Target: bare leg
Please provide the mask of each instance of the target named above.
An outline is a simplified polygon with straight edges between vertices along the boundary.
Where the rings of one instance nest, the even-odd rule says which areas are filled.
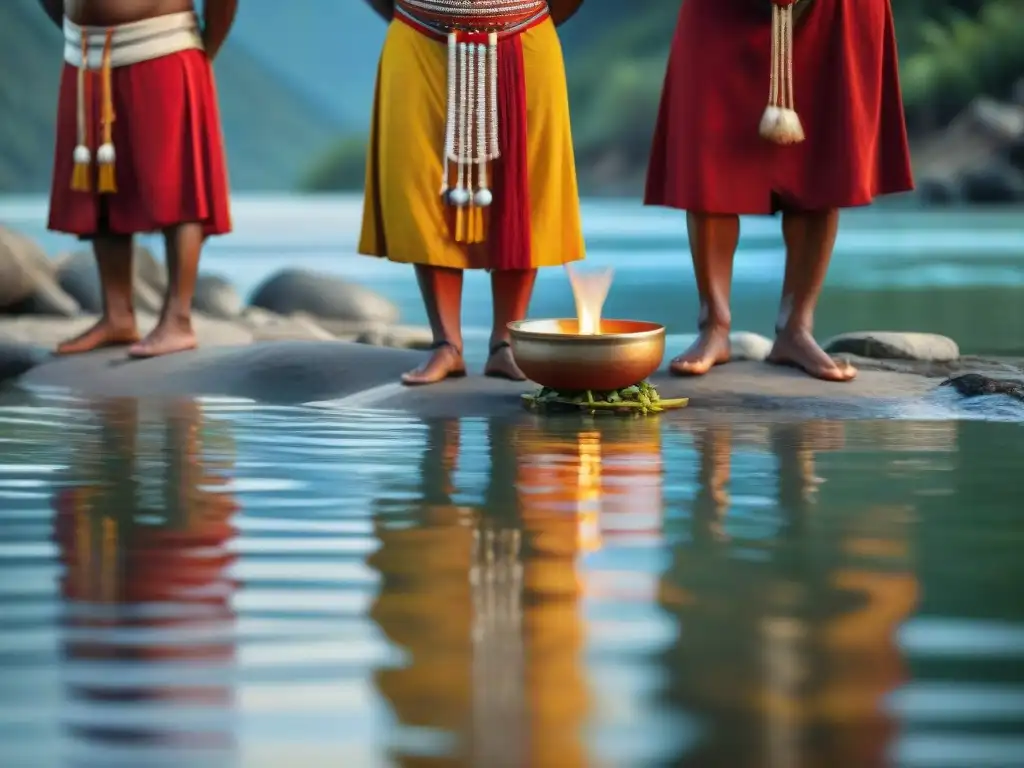
[[[699,337],[690,348],[671,361],[669,371],[677,375],[703,375],[716,365],[728,362],[730,357],[729,333],[731,324],[731,314],[729,305],[734,257],[739,237],[739,217],[731,214],[710,214],[689,212],[687,218],[688,232],[697,286],[701,304],[698,321]]]
[[[526,377],[515,363],[509,341],[508,323],[525,319],[536,278],[536,269],[526,270],[494,271],[491,275],[493,314],[493,325],[490,340],[490,353],[485,369],[485,375],[496,378],[504,378],[515,381],[525,381]]]
[[[850,381],[856,376],[856,370],[850,365],[836,361],[827,355],[813,338],[814,311],[825,279],[836,238],[838,223],[838,210],[809,213],[785,213],[783,217],[783,232],[787,250],[787,261],[779,316],[776,326],[776,341],[767,361],[771,363],[794,366],[819,379],[841,382]]]
[[[433,337],[433,352],[427,362],[402,376],[402,383],[408,385],[421,385],[437,383],[447,378],[465,375],[465,365],[462,354],[461,315],[461,304],[463,280],[463,270],[416,265],[416,275],[427,313]]]
[[[103,314],[100,320],[91,328],[78,336],[59,344],[56,350],[58,354],[73,354],[82,353],[105,347],[132,344],[139,339],[132,302],[133,292],[133,240],[130,236],[105,236],[97,238],[93,244],[103,295]]]
[[[168,286],[160,319],[157,325],[147,337],[129,350],[130,356],[142,358],[154,357],[194,349],[197,344],[191,321],[191,306],[197,277],[199,261],[204,238],[202,227],[199,223],[185,223],[165,230],[164,236],[169,276]]]

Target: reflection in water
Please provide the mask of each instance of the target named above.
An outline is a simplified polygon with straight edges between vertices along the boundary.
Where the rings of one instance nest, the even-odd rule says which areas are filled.
[[[399,414],[262,407],[223,401],[173,405],[118,401],[86,406],[61,400],[56,407],[0,406],[0,765],[423,766],[784,768],[1009,767],[1022,749],[1024,635],[1018,585],[1024,576],[1012,493],[1024,435],[1015,425],[822,422],[775,424],[576,418],[427,422]]]
[[[659,602],[680,624],[676,642],[662,656],[671,704],[704,715],[707,731],[697,749],[679,757],[677,765],[711,768],[822,766],[886,766],[896,725],[884,710],[884,697],[902,683],[906,675],[894,632],[914,609],[918,591],[911,564],[907,509],[865,509],[858,520],[832,513],[817,504],[820,481],[816,474],[815,454],[843,449],[843,423],[809,423],[772,429],[767,439],[777,460],[776,534],[740,526],[730,534],[728,485],[734,428],[712,425],[698,431],[700,489],[696,497],[690,542],[674,547],[672,567],[664,576]]]
[[[95,440],[78,446],[69,484],[55,496],[55,536],[65,570],[60,589],[69,612],[62,643],[69,701],[76,702],[66,722],[74,738],[85,740],[84,751],[142,749],[151,757],[158,748],[226,750],[231,746],[225,716],[233,704],[233,690],[223,671],[233,661],[231,583],[226,571],[233,559],[225,545],[234,533],[230,519],[236,508],[231,496],[223,492],[231,466],[230,436],[205,427],[200,406],[191,402],[149,406],[127,399],[107,402],[98,407]],[[195,716],[181,721],[183,711]]]
[[[382,509],[377,517],[381,548],[370,560],[382,574],[381,589],[371,614],[388,637],[408,653],[407,665],[378,671],[378,685],[404,726],[434,729],[457,737],[445,765],[516,766],[586,766],[595,764],[582,739],[591,705],[583,659],[586,637],[581,602],[584,588],[579,559],[601,547],[603,515],[626,517],[623,502],[634,491],[650,500],[652,489],[660,512],[661,452],[656,421],[631,423],[629,438],[608,445],[597,430],[546,431],[540,422],[512,425],[494,421],[488,424],[490,471],[482,506],[465,506],[454,501],[460,430],[454,423],[432,425],[419,476],[424,481],[420,497],[407,508]],[[398,749],[394,758],[404,765],[419,765],[420,743],[411,750]]]

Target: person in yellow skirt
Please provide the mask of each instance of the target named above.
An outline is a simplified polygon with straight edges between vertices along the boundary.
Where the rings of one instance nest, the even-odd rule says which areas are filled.
[[[581,0],[370,0],[370,5],[391,22],[380,60],[369,144],[360,253],[414,265],[433,334],[433,353],[424,365],[402,376],[406,385],[429,384],[466,373],[460,320],[463,273],[467,268],[490,271],[494,318],[486,376],[525,380],[510,351],[507,323],[525,318],[538,269],[583,259],[584,255],[564,64],[556,26],[574,13]]]

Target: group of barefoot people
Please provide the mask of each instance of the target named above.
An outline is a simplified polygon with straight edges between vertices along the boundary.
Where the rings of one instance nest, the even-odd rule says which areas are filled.
[[[644,203],[685,210],[700,307],[697,342],[669,363],[672,373],[697,376],[729,360],[730,288],[741,215],[781,215],[787,262],[771,362],[798,367],[817,379],[852,380],[855,370],[828,357],[813,339],[814,311],[835,242],[839,210],[912,188],[890,0],[682,0],[651,151]],[[379,63],[369,142],[360,253],[414,265],[433,336],[433,349],[425,363],[402,377],[406,385],[429,384],[466,373],[460,320],[463,271],[478,268],[490,272],[494,319],[485,374],[521,381],[509,343],[507,324],[525,318],[538,269],[585,258],[564,65],[556,27],[578,11],[584,0],[366,0],[390,24]],[[45,12],[63,29],[65,65],[60,85],[49,228],[92,241],[103,287],[104,313],[97,325],[58,346],[59,353],[74,353],[126,344],[131,357],[153,357],[195,347],[190,310],[203,240],[230,231],[229,188],[211,64],[232,27],[238,0],[205,0],[198,15],[191,0],[40,0]],[[140,340],[132,307],[132,235],[158,231],[164,234],[170,279],[163,311],[155,330]]]

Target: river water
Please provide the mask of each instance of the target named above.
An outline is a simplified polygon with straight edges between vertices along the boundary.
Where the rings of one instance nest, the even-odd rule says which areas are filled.
[[[1024,766],[1024,648],[1019,469],[1024,433],[1017,424],[972,421],[751,423],[504,418],[423,422],[400,414],[257,406],[228,400],[84,402],[55,397],[0,407],[0,763],[15,766],[544,766],[845,767],[875,766],[1009,768]]]
[[[648,420],[552,418],[511,413],[496,419],[421,420],[404,414],[310,406],[286,408],[222,399],[81,401],[59,393],[5,394],[0,405],[0,766],[154,766],[405,766],[583,768],[1024,768],[1024,568],[1019,469],[1024,452],[1021,424],[989,418],[993,409],[907,411],[918,419],[738,423],[684,412]],[[1019,349],[1020,304],[999,304],[1020,291],[1024,238],[1002,214],[864,213],[850,216],[823,311],[823,325],[948,330],[973,351]],[[236,206],[239,233],[211,245],[207,268],[229,274],[245,292],[277,267],[297,264],[363,280],[397,300],[413,323],[419,310],[407,271],[349,255],[359,207],[350,200],[245,201]],[[612,313],[665,319],[683,333],[694,310],[679,221],[667,215],[600,204],[587,207],[592,260],[617,266]],[[764,220],[749,225],[737,269],[737,314],[770,322],[781,264],[778,239]],[[571,313],[563,274],[543,278],[534,314]],[[38,201],[0,202],[0,217],[30,230],[42,209]],[[486,297],[468,290],[466,324],[482,332],[487,322]],[[46,238],[53,254],[69,243]]]

